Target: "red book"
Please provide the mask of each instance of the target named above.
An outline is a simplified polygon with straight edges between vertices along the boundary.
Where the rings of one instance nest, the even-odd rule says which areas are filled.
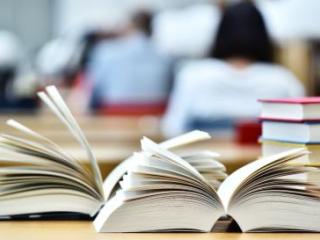
[[[263,120],[277,121],[296,122],[320,122],[320,97],[304,97],[302,98],[290,98],[268,99],[263,99],[259,100],[262,104],[262,113],[260,119]]]
[[[303,104],[301,105],[308,104],[320,104],[320,97],[315,96],[313,97],[309,97],[291,98],[285,98],[267,99],[260,99],[257,101],[264,103],[274,103],[291,104]]]

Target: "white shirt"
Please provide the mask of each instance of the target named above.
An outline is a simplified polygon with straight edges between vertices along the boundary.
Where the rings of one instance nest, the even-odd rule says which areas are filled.
[[[174,90],[171,97],[169,107],[164,119],[163,125],[166,136],[172,136],[180,134],[191,129],[187,129],[189,121],[193,119],[207,119],[232,118],[237,119],[258,117],[260,113],[260,106],[257,100],[261,98],[295,97],[304,95],[304,89],[301,84],[290,71],[278,65],[270,64],[256,63],[252,64],[245,68],[240,70],[233,67],[229,64],[218,60],[209,59],[188,62],[177,75]]]
[[[93,53],[91,62],[89,66],[89,76],[93,82],[94,90],[94,96],[99,102],[111,104],[126,104],[157,103],[166,101],[170,87],[171,60],[157,53],[150,40],[143,33],[136,33],[124,38],[106,42],[98,45]]]

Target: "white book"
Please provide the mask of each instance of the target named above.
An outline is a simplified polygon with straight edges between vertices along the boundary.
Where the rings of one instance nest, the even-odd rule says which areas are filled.
[[[319,176],[319,170],[316,166],[300,161],[308,152],[302,148],[259,159],[246,165],[230,175],[226,175],[224,166],[216,160],[217,154],[210,151],[202,151],[181,155],[175,153],[175,147],[210,138],[206,132],[194,131],[158,144],[145,137],[141,141],[141,150],[123,162],[102,182],[97,162],[84,135],[57,91],[54,87],[48,87],[45,92],[38,94],[41,98],[62,121],[87,153],[92,168],[87,169],[55,143],[14,120],[8,121],[9,125],[26,134],[26,139],[7,135],[0,135],[0,162],[10,163],[14,166],[0,167],[0,217],[3,218],[14,215],[62,212],[72,212],[86,214],[94,217],[94,226],[98,232],[163,232],[186,231],[207,232],[211,230],[219,218],[229,215],[238,223],[242,231],[320,231],[320,193],[319,182],[302,177],[311,172]]]
[[[274,99],[263,99],[259,101],[262,103],[262,111],[261,118],[264,119],[276,120],[297,121],[307,120],[308,121],[319,121],[320,111],[320,97],[305,97],[301,98],[296,98]]]
[[[260,141],[262,149],[262,156],[266,157],[269,156],[276,154],[294,149],[300,148],[304,148],[308,150],[310,152],[309,154],[305,156],[306,162],[312,162],[316,163],[319,162],[320,156],[320,146],[319,144],[315,144],[295,143],[285,142],[281,141],[277,141],[267,140],[261,139]]]
[[[319,143],[320,135],[320,123],[304,122],[301,123],[289,122],[264,121],[262,123],[262,138],[264,139],[298,143]]]

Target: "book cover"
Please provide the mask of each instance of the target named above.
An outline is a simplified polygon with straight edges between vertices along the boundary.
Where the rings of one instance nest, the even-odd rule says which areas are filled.
[[[302,97],[298,98],[285,98],[267,99],[260,99],[257,101],[264,103],[278,103],[295,104],[320,104],[320,97]]]

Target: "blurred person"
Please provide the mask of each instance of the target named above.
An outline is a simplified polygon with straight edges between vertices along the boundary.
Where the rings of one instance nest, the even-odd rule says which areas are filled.
[[[194,128],[204,128],[214,130],[233,129],[235,122],[242,119],[254,119],[260,114],[260,106],[256,99],[262,98],[295,97],[304,95],[304,88],[292,73],[283,67],[273,63],[273,47],[266,29],[264,21],[260,13],[252,3],[245,2],[234,4],[226,8],[223,14],[209,59],[191,61],[185,64],[177,74],[175,86],[163,124],[164,133],[168,136],[173,136]]]
[[[86,70],[90,62],[90,57],[97,44],[98,44],[102,41],[104,41],[117,38],[117,37],[121,36],[121,30],[113,31],[108,31],[100,29],[92,29],[88,31],[80,37],[78,46],[77,51],[73,55],[71,63],[68,68],[69,70],[65,71],[65,78],[69,84],[68,95],[66,99],[67,103],[74,110],[72,111],[79,114],[83,114],[87,113],[90,99],[90,91],[91,87],[87,75]]]
[[[97,45],[92,54],[88,66],[88,77],[91,82],[92,86],[91,108],[101,113],[138,115],[145,114],[160,114],[164,112],[170,87],[171,61],[169,58],[158,53],[153,44],[151,39],[152,31],[152,16],[146,12],[140,12],[133,17],[131,29],[125,35],[118,39],[105,41]]]
[[[112,32],[105,32],[94,28],[83,31],[71,31],[70,33],[62,35],[47,42],[40,50],[37,55],[36,62],[36,68],[38,77],[40,80],[41,87],[53,84],[64,90],[65,95],[65,99],[69,107],[75,112],[81,114],[87,112],[88,98],[90,97],[88,89],[90,88],[86,80],[85,69],[88,63],[90,54],[95,45],[102,39],[106,39],[116,37],[116,34]]]
[[[18,110],[23,111],[29,111],[37,109],[37,101],[35,95],[35,79],[29,71],[28,74],[25,67],[23,70],[23,65],[27,65],[23,61],[23,51],[21,45],[19,41],[15,35],[7,31],[0,31],[0,112],[9,112]]]

